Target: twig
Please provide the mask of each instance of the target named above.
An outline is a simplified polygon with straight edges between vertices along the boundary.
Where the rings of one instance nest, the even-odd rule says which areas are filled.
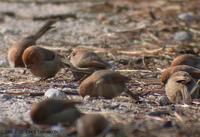
[[[33,1],[27,0],[29,1],[25,0],[0,0],[0,2],[16,3],[31,4],[29,3],[42,4],[57,4],[72,3],[83,2],[83,0],[52,0],[54,1],[50,0],[43,0],[45,1],[37,0],[31,0]],[[102,0],[84,0],[84,2],[96,2],[101,1],[102,3]],[[109,0],[105,0],[103,1],[107,1]]]
[[[139,70],[131,69],[133,70],[126,69],[122,69],[124,70],[116,70],[114,71],[121,72],[139,72],[148,73],[152,73],[152,71],[148,70]],[[157,73],[158,73],[158,72],[157,71]],[[160,73],[160,72],[159,71],[159,73]]]
[[[163,48],[159,48],[159,49],[150,50],[138,51],[122,51],[118,50],[117,53],[120,54],[132,56],[145,56],[152,55],[156,55],[160,54],[163,50]]]
[[[154,40],[159,43],[160,43],[163,41],[159,40],[159,38],[154,35],[155,34],[149,33],[149,36]]]
[[[109,53],[110,51],[110,49],[101,48],[97,47],[89,46],[85,47],[87,46],[79,46],[78,49],[79,47],[82,48],[87,49],[93,51],[97,53]]]
[[[148,90],[141,93],[141,96],[145,96],[149,94],[155,93],[164,94],[165,92],[165,91],[161,89],[157,89],[155,90]]]
[[[184,125],[185,124],[185,120],[176,112],[174,114],[177,121],[180,122],[181,125]]]
[[[78,90],[73,88],[65,88],[65,90],[63,90],[63,92],[69,95],[79,95],[78,92]]]
[[[112,53],[125,55],[134,56],[145,56],[152,55],[156,55],[160,54],[163,50],[163,48],[162,48],[151,50],[135,51],[123,51],[119,49],[118,50],[108,49],[93,47],[89,47],[91,46],[87,47],[82,46],[79,48],[84,48],[90,50],[91,50],[97,53],[103,53],[101,52],[106,53]]]
[[[165,121],[165,119],[160,117],[154,116],[152,116],[146,115],[146,119],[147,118],[159,121]]]
[[[41,44],[42,47],[50,50],[59,51],[66,51],[67,52],[71,50],[64,47],[57,47],[43,46]]]
[[[125,51],[118,49],[109,49],[96,47],[90,46],[79,46],[76,48],[81,48],[86,49],[92,51],[96,53],[114,54],[119,54],[131,56],[151,56],[160,54],[163,50],[163,48],[156,49],[152,50],[134,51]],[[60,47],[58,48],[46,46],[45,48],[54,50],[69,51],[69,49],[67,49],[63,47],[64,48]]]
[[[45,93],[43,92],[1,92],[0,90],[0,94],[6,94],[16,96],[23,96],[21,95],[28,96],[33,96],[31,97],[40,96],[44,96]],[[69,93],[70,89],[69,87],[66,91],[62,91],[66,94],[69,95],[78,95],[77,90],[75,89],[71,89],[71,93],[70,91]]]
[[[5,94],[17,96],[25,95],[32,96],[42,96],[45,94],[42,92],[0,92],[0,94]]]
[[[189,30],[194,33],[200,35],[200,31],[198,30],[197,30],[190,28]]]
[[[16,13],[12,11],[3,11],[1,12],[0,13],[2,15],[12,17],[17,17],[19,19],[26,19],[39,20],[43,20],[54,19],[58,19],[62,20],[68,18],[70,18],[77,19],[77,15],[74,13],[63,13],[52,15],[53,14],[42,16],[26,16],[19,14]]]
[[[0,70],[17,70],[15,71],[23,70],[27,70],[24,68],[17,68],[5,67],[0,67]]]
[[[54,19],[58,19],[62,20],[68,18],[70,18],[77,19],[77,15],[72,13],[64,13],[62,14],[52,15],[40,16],[36,17],[38,16],[32,17],[30,18],[33,20],[43,20]],[[19,16],[22,18],[23,18],[23,16]],[[25,16],[24,18],[26,18]]]
[[[191,96],[196,92],[198,91],[199,93],[200,85],[200,80],[198,80],[195,85],[192,89],[190,93]]]

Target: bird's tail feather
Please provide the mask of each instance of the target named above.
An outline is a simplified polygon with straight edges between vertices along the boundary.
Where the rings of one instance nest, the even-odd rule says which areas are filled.
[[[36,33],[32,36],[34,36],[36,40],[40,38],[42,36],[49,30],[53,28],[52,24],[53,25],[57,20],[56,20],[50,19],[52,20],[48,20]]]

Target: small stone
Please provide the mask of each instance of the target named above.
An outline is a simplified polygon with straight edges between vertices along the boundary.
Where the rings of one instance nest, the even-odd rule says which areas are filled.
[[[9,100],[13,97],[11,96],[6,94],[2,94],[4,95],[1,95],[1,98],[5,100]]]
[[[1,59],[0,62],[0,67],[3,67],[8,66],[8,62],[4,59]]]
[[[111,133],[108,133],[108,135],[107,133],[105,137],[115,137],[115,134]]]
[[[153,101],[155,101],[156,97],[152,95],[149,95],[148,98],[148,100]]]
[[[181,20],[188,22],[190,22],[194,20],[194,16],[193,13],[189,12],[185,12],[187,13],[182,13],[178,15],[178,18]]]
[[[176,32],[174,35],[174,40],[177,41],[191,41],[193,36],[192,35],[191,33],[184,31],[179,31],[181,32]]]
[[[88,95],[86,95],[83,100],[86,101],[92,100],[90,99],[92,98]]]
[[[61,99],[62,99],[66,98],[66,94],[63,92],[58,90],[58,89],[51,88],[49,89],[45,92],[44,96],[48,98]]]
[[[63,136],[67,134],[67,132],[65,128],[59,124],[58,125],[52,126],[51,129],[54,133],[55,135],[55,133],[61,136]]]
[[[199,54],[199,49],[197,48],[193,48],[193,52],[197,54],[198,52]]]

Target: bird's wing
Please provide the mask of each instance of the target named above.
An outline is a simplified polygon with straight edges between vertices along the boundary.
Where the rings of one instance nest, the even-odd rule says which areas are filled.
[[[113,73],[106,75],[104,77],[107,82],[112,81],[110,82],[120,83],[127,82],[131,79],[127,77],[122,75],[119,73],[111,74]]]
[[[41,51],[43,56],[46,61],[50,61],[54,59],[56,57],[56,53],[47,49],[41,48]]]
[[[102,69],[110,67],[109,66],[109,64],[101,59],[100,57],[95,54],[90,54],[88,55],[87,55],[83,57],[83,61],[80,62],[79,67],[88,68],[98,68]]]

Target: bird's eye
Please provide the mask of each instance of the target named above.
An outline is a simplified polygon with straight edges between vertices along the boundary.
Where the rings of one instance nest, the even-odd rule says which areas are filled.
[[[178,80],[176,81],[177,83],[186,84],[190,82],[190,81],[186,79],[181,79],[183,80]]]
[[[175,81],[178,83],[182,83],[186,80],[179,80]]]

